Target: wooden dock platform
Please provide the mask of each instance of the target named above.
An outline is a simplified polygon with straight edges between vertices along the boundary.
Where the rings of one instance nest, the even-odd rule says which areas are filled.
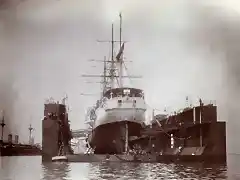
[[[120,155],[109,155],[89,154],[75,154],[71,155],[66,155],[63,159],[62,157],[57,160],[57,158],[54,158],[53,162],[63,161],[70,162],[118,162],[139,163],[159,163],[180,162],[201,162],[220,163],[224,163],[225,161],[224,157],[216,156],[212,156],[212,155],[207,157],[206,155],[158,155],[154,154],[136,155],[124,155],[126,154]]]

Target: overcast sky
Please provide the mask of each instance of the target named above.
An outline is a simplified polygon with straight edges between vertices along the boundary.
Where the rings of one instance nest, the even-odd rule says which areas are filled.
[[[102,63],[88,62],[87,59],[100,59],[109,54],[109,45],[96,43],[97,39],[107,40],[111,38],[111,23],[114,22],[116,34],[115,38],[118,38],[118,13],[122,10],[123,22],[123,38],[128,41],[125,47],[125,57],[133,62],[127,64],[131,74],[143,76],[143,79],[133,80],[133,86],[141,88],[145,91],[147,103],[151,108],[164,109],[166,106],[169,112],[184,106],[187,95],[194,105],[200,96],[205,101],[216,100],[219,107],[219,119],[228,121],[228,138],[229,152],[240,152],[240,148],[235,143],[234,136],[239,135],[238,131],[240,124],[238,117],[239,107],[238,103],[240,99],[239,92],[240,74],[238,62],[240,42],[239,27],[240,4],[235,1],[223,0],[214,1],[210,4],[203,0],[199,3],[195,3],[191,0],[174,1],[150,0],[145,1],[137,0],[40,0],[10,0],[0,7],[0,52],[1,56],[0,63],[0,107],[5,110],[8,133],[10,128],[13,134],[20,134],[20,141],[27,141],[28,137],[27,128],[31,122],[35,129],[36,141],[41,141],[41,121],[43,117],[43,105],[46,98],[52,97],[60,101],[67,92],[70,109],[71,129],[84,128],[84,113],[87,107],[95,103],[97,96],[81,96],[80,93],[100,93],[100,84],[86,84],[85,81],[99,81],[99,79],[87,79],[81,78],[81,74],[100,74],[102,70]]]

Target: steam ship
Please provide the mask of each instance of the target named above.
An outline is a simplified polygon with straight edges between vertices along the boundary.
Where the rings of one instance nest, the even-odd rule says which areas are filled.
[[[114,44],[113,35],[113,24],[112,27],[112,56],[110,61],[104,60],[104,68],[103,81],[103,92],[100,99],[93,108],[89,110],[89,115],[90,119],[89,123],[92,128],[92,130],[88,138],[89,146],[93,149],[95,154],[118,154],[127,153],[129,149],[128,143],[129,139],[134,137],[139,136],[145,121],[145,116],[146,106],[145,102],[144,93],[142,89],[135,88],[131,88],[123,85],[123,78],[127,77],[130,78],[138,78],[135,76],[123,76],[123,65],[125,65],[123,59],[124,43],[121,42],[122,17],[120,13],[120,48],[118,54],[114,58],[114,52],[113,48]],[[108,75],[107,71],[107,66],[108,61],[110,63],[110,70]],[[117,81],[117,87],[114,85]],[[118,71],[116,74],[116,69]]]
[[[15,144],[6,142],[2,142],[0,146],[0,156],[40,156],[41,154],[41,150],[40,146],[36,145],[24,144]]]
[[[41,149],[40,145],[31,143],[29,144],[22,144],[18,142],[18,135],[15,135],[15,140],[13,143],[12,138],[12,134],[9,134],[8,137],[8,141],[6,141],[0,140],[0,156],[36,156],[41,155]]]

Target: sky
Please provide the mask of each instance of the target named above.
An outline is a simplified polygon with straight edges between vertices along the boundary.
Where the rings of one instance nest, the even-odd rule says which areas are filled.
[[[192,104],[196,104],[200,96],[206,103],[214,99],[218,106],[218,118],[227,122],[227,140],[229,152],[240,152],[240,146],[235,143],[240,125],[238,118],[239,107],[237,102],[240,100],[239,91],[240,76],[239,71],[240,66],[238,62],[240,42],[239,27],[240,5],[238,1],[225,0],[211,1],[211,3],[205,0],[199,2],[191,0],[170,1],[156,0],[70,0],[1,0],[0,5],[0,52],[1,56],[0,63],[0,109],[4,109],[6,124],[5,138],[8,133],[19,134],[19,141],[28,142],[28,127],[30,123],[34,128],[35,142],[41,142],[41,123],[43,116],[44,103],[47,98],[52,97],[59,101],[67,94],[70,111],[71,129],[84,128],[85,110],[95,102],[98,96],[81,96],[81,93],[100,94],[100,84],[86,84],[85,81],[99,81],[100,79],[90,79],[82,78],[81,74],[101,74],[103,64],[96,62],[89,62],[88,59],[100,59],[109,54],[109,44],[96,42],[97,39],[108,41],[111,37],[111,23],[114,23],[116,33],[114,38],[118,38],[119,19],[118,14],[121,10],[123,18],[123,39],[129,42],[125,45],[125,58],[133,62],[126,63],[131,74],[144,76],[140,79],[134,79],[131,85],[144,90],[146,95],[146,99],[149,109],[154,108],[161,110],[165,108],[170,112],[186,106],[185,98],[188,96]]]

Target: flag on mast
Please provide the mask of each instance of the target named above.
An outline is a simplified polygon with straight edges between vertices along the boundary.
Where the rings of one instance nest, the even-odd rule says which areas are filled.
[[[124,42],[122,45],[121,42],[121,22],[120,23],[120,46],[121,46],[119,51],[116,57],[118,63],[119,62],[120,62],[122,58],[123,54],[124,46]],[[121,11],[119,14],[120,20],[121,21],[122,17]]]
[[[123,54],[124,48],[124,43],[123,43],[116,57],[117,61],[119,62],[120,61]]]

